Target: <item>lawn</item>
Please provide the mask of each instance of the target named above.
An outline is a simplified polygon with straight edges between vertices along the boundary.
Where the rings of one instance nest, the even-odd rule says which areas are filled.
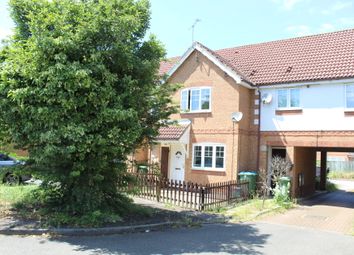
[[[0,205],[12,205],[16,203],[21,202],[29,193],[38,188],[38,186],[34,185],[22,185],[14,186],[4,185],[0,185]]]
[[[38,188],[38,186],[34,185],[22,185],[16,186],[0,185],[0,217],[6,216],[8,214],[10,209],[16,204],[20,203],[34,190]]]
[[[6,217],[11,217],[29,222],[35,222],[35,227],[94,227],[142,225],[171,221],[185,222],[187,216],[178,212],[156,208],[135,203],[128,199],[124,212],[107,212],[97,211],[82,216],[72,215],[59,211],[54,210],[44,204],[40,196],[41,192],[32,193],[32,191],[40,191],[39,187],[35,185],[29,185],[9,186],[0,184],[0,219]]]
[[[96,211],[91,214],[79,217],[75,215],[70,215],[56,211],[46,207],[40,197],[37,197],[41,192],[35,194],[31,193],[36,190],[41,191],[37,185],[18,185],[14,186],[4,185],[0,185],[0,218],[5,217],[14,217],[26,220],[40,221],[42,226],[47,227],[51,226],[58,227],[63,226],[86,227],[94,227],[110,223],[110,224],[119,222],[123,225],[128,223],[142,220],[146,221],[156,212],[151,208],[133,204],[127,205],[125,216],[118,213],[109,213],[98,211]]]
[[[256,219],[262,216],[272,214],[285,212],[288,209],[294,206],[293,202],[285,205],[287,206],[280,206],[272,199],[266,199],[263,206],[263,199],[255,198],[239,204],[232,208],[221,210],[221,213],[227,216],[232,217],[232,222],[240,222],[251,221]]]

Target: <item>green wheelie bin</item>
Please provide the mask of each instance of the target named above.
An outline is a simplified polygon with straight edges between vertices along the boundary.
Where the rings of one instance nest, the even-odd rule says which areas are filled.
[[[257,173],[255,172],[246,171],[238,173],[240,182],[248,182],[248,184],[249,194],[254,195],[256,191],[256,187]]]

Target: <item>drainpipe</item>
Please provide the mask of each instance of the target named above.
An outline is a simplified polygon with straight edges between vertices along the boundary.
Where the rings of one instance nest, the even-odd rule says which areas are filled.
[[[232,137],[232,155],[231,170],[232,168],[231,175],[231,179],[232,181],[234,177],[233,176],[233,172],[237,170],[235,169],[234,168],[234,154],[235,138],[235,122],[233,121]],[[238,157],[238,153],[237,151],[237,155]],[[237,175],[235,176],[237,177]],[[235,179],[237,180],[237,178]]]
[[[259,88],[259,85],[257,85],[258,97],[259,95],[258,102],[258,124],[257,141],[257,159],[256,163],[257,171],[259,171],[260,163],[260,145],[261,133],[260,135],[261,129],[261,92]]]

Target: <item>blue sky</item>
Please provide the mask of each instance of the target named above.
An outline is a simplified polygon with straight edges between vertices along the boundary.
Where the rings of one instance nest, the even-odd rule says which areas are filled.
[[[200,19],[195,28],[195,39],[212,49],[217,49],[300,36],[341,30],[354,27],[354,0],[236,0],[150,0],[152,5],[152,13],[150,33],[154,33],[165,46],[169,57],[183,54],[192,43],[192,32],[190,28],[196,19]],[[12,23],[7,10],[7,0],[0,0],[0,39],[11,33]]]

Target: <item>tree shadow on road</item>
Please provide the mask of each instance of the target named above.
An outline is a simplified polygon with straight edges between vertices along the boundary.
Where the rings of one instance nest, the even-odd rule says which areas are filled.
[[[221,252],[225,254],[262,254],[258,251],[266,242],[269,236],[268,234],[261,234],[254,224],[215,224],[194,228],[189,228],[167,229],[163,231],[150,232],[146,233],[135,233],[122,235],[83,237],[61,237],[51,238],[51,241],[58,242],[63,242],[76,247],[75,251],[85,251],[91,254],[129,254],[133,255],[138,254],[176,254],[187,253],[191,254],[208,253],[213,254]]]

